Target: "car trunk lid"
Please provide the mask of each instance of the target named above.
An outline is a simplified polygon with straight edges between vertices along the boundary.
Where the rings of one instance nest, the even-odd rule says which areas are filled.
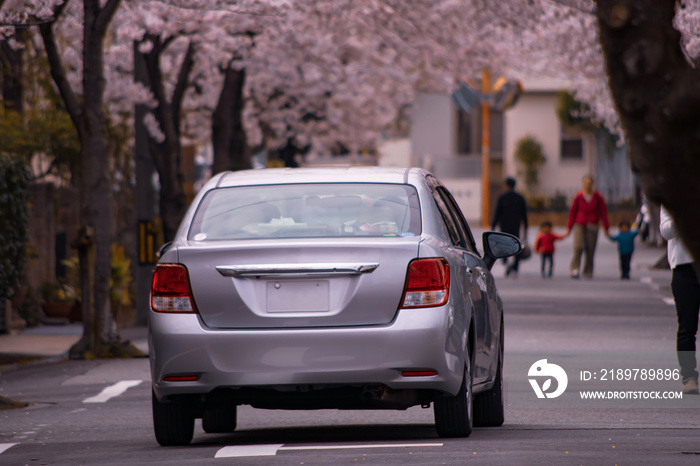
[[[390,323],[394,318],[400,303],[409,262],[418,256],[419,237],[379,238],[275,240],[197,243],[179,250],[180,262],[188,267],[194,300],[203,321],[209,328],[283,328],[379,325]]]

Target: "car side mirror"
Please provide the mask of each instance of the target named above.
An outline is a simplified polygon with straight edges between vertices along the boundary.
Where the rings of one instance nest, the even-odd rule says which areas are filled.
[[[489,270],[490,270],[497,260],[515,255],[521,252],[524,246],[518,238],[512,235],[506,233],[489,231],[490,232],[484,232],[482,237],[484,252],[484,260]]]

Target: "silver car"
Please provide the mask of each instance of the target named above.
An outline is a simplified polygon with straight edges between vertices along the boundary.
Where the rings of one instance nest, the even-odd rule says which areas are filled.
[[[474,426],[500,426],[503,422],[503,326],[502,305],[490,269],[496,260],[521,252],[522,245],[513,235],[484,232],[482,257],[468,225],[451,194],[434,176],[420,169],[357,167],[350,168],[276,169],[221,173],[210,180],[197,195],[171,244],[164,247],[153,277],[149,328],[153,418],[156,438],[161,445],[184,445],[192,441],[195,418],[201,418],[205,433],[234,432],[238,404],[270,409],[405,409],[414,405],[433,406],[437,433],[443,437],[467,437]]]

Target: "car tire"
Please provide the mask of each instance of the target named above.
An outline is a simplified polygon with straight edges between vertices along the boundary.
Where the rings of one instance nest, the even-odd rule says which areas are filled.
[[[503,323],[501,325],[496,375],[493,387],[487,391],[479,394],[474,399],[474,426],[481,427],[497,427],[503,425],[504,421],[504,398],[503,375],[503,360],[504,334]]]
[[[202,417],[202,428],[207,433],[229,433],[234,432],[237,426],[237,408],[236,404],[231,406],[219,406],[206,408]]]
[[[445,396],[438,398],[434,401],[434,414],[436,431],[439,436],[444,438],[467,437],[472,433],[472,414],[473,404],[472,381],[471,362],[467,359],[461,386],[459,392],[454,396]]]
[[[160,402],[152,391],[152,409],[154,430],[157,442],[162,446],[176,446],[187,445],[192,441],[194,430],[194,415],[187,405],[181,402]]]

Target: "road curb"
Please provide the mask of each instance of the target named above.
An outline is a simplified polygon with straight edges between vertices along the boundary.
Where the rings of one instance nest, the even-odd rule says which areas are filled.
[[[25,355],[15,355],[19,358],[32,358],[29,360],[21,360],[17,362],[0,365],[0,375],[20,369],[52,364],[63,362],[68,360],[68,355],[67,352],[65,354],[56,356],[40,356],[24,354]]]

